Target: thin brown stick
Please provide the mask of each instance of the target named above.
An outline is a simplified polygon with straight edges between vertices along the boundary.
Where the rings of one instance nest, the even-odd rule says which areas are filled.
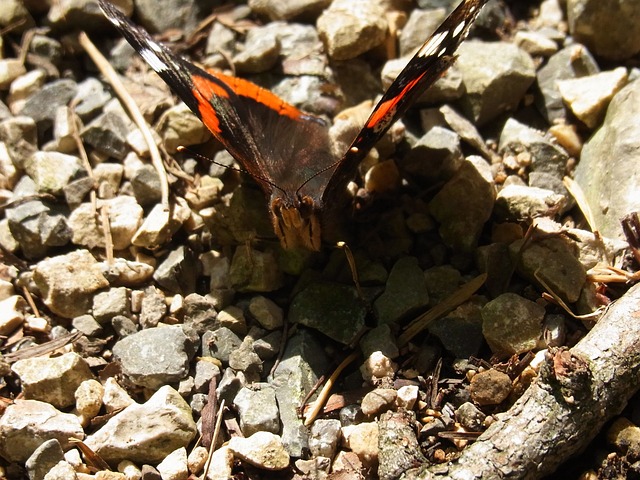
[[[217,414],[215,427],[211,443],[209,447],[209,453],[202,478],[206,480],[210,466],[211,462],[212,454],[215,450],[215,448],[218,438],[220,432],[223,415],[225,405],[225,401],[226,400],[222,399],[219,406]]]
[[[552,297],[555,302],[562,308],[564,309],[566,313],[576,319],[583,320],[594,320],[598,318],[602,313],[605,309],[605,307],[600,307],[595,311],[588,314],[580,315],[575,314],[563,300],[559,295],[554,292],[547,282],[546,283],[539,273],[540,269],[538,269],[534,272],[534,276],[539,283],[545,288],[547,294]]]
[[[4,36],[15,30],[25,24],[27,20],[26,18],[23,18],[11,24],[4,27],[4,28],[0,29],[0,36]]]
[[[355,259],[352,252],[350,248],[346,243],[341,241],[337,243],[338,248],[343,249],[351,271],[353,281],[357,291],[359,298],[361,302],[366,303],[360,284]]]
[[[289,325],[288,321],[284,321],[282,339],[279,348],[278,354],[275,361],[273,366],[270,371],[270,375],[272,378],[274,374],[282,359],[286,345],[288,341],[288,333]]]
[[[71,134],[75,143],[84,167],[93,184],[90,193],[90,197],[93,215],[95,215],[97,211],[97,197],[96,192],[97,186],[92,166],[90,162],[78,130],[78,117],[75,111],[75,105],[72,103],[68,112],[69,117],[67,120],[71,125]]]
[[[308,426],[312,424],[322,409],[328,398],[331,390],[340,373],[352,362],[358,358],[359,352],[353,352],[343,360],[333,373],[324,386],[313,405],[313,406],[307,414],[304,425]]]
[[[24,65],[27,57],[30,44],[36,34],[36,30],[30,29],[24,34],[20,48],[21,52],[19,57],[20,63]]]
[[[114,252],[113,241],[111,232],[110,228],[109,209],[108,204],[103,204],[100,210],[101,214],[101,221],[105,244],[105,250],[107,262],[107,265],[112,266],[114,261]]]
[[[14,352],[4,353],[2,358],[7,362],[12,363],[22,359],[31,358],[47,354],[75,341],[83,335],[80,331],[68,334],[45,343],[22,349]]]
[[[128,111],[131,117],[141,131],[148,145],[152,163],[157,171],[160,178],[162,203],[165,209],[169,210],[169,187],[167,175],[157,146],[154,141],[152,133],[139,109],[130,95],[125,88],[117,74],[109,63],[95,46],[84,32],[81,32],[78,38],[80,43],[96,65],[100,71],[106,78]]]
[[[40,317],[40,313],[35,303],[31,294],[25,285],[24,287],[23,285],[22,289],[24,296],[33,312],[36,317]]]

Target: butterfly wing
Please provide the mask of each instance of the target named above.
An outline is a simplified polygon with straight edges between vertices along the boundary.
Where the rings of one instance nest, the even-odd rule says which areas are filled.
[[[262,187],[270,201],[270,211],[275,230],[286,248],[301,245],[316,250],[320,248],[319,221],[316,217],[323,191],[335,160],[330,152],[327,125],[320,118],[304,113],[268,91],[248,81],[213,71],[205,71],[176,55],[164,46],[154,41],[146,31],[134,24],[106,0],[99,0],[100,7],[107,17],[134,48],[202,121],[227,150]],[[315,179],[317,171],[327,171]]]
[[[455,60],[455,51],[468,34],[470,27],[481,9],[488,0],[463,0],[458,6],[421,47],[390,86],[374,109],[369,118],[338,164],[323,195],[323,201],[328,204],[329,200],[339,195],[347,183],[354,178],[359,164],[369,151],[395,121],[399,119],[420,95],[438,79],[442,76]]]

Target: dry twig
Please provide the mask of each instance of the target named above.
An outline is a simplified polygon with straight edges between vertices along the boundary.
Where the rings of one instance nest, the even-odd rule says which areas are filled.
[[[80,43],[96,65],[100,71],[107,79],[140,130],[148,145],[152,163],[156,170],[160,178],[162,203],[165,209],[169,210],[169,188],[167,175],[157,146],[154,141],[152,133],[140,111],[134,101],[125,88],[117,74],[109,63],[95,46],[84,32],[81,32],[78,37]]]
[[[461,480],[500,478],[537,479],[549,475],[571,456],[584,449],[607,422],[621,412],[640,387],[640,321],[640,285],[636,285],[611,306],[592,330],[572,349],[552,352],[542,367],[538,378],[508,412],[503,413],[471,446],[465,449],[457,460],[447,465],[427,466],[406,473],[403,478],[423,480],[441,478]]]
[[[306,426],[311,425],[315,420],[315,419],[322,409],[328,398],[331,390],[340,373],[353,361],[358,358],[359,352],[353,352],[343,360],[333,373],[329,379],[328,379],[309,412],[307,413],[304,424]]]

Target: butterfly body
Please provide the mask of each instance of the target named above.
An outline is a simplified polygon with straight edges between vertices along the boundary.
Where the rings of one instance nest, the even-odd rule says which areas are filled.
[[[285,249],[300,247],[319,251],[328,208],[337,208],[336,203],[345,191],[347,183],[355,177],[358,165],[377,141],[425,89],[441,76],[454,60],[454,52],[466,35],[473,20],[486,0],[464,0],[420,49],[383,96],[366,123],[342,158],[335,158],[332,153],[327,124],[324,120],[301,111],[270,92],[246,80],[217,72],[203,70],[171,52],[168,48],[154,41],[147,32],[135,25],[106,0],[98,0],[105,14],[134,48],[200,119],[236,160],[258,183],[266,195],[274,231]]]

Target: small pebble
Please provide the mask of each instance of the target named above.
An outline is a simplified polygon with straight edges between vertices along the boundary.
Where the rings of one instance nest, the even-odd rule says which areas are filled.
[[[102,406],[102,399],[104,395],[104,388],[101,383],[94,379],[90,379],[82,382],[75,391],[76,409],[81,417],[81,420],[84,425],[98,414]]]
[[[389,358],[384,355],[380,352],[373,352],[366,360],[360,368],[361,373],[364,380],[370,383],[374,383],[380,379],[387,377],[392,377],[397,369],[397,365]]]
[[[187,461],[188,469],[192,474],[199,475],[203,470],[208,457],[208,449],[199,445],[198,447],[194,448],[188,456]]]
[[[228,448],[232,451],[235,456],[258,468],[268,470],[281,470],[288,467],[290,459],[282,443],[281,437],[275,434],[268,432],[257,432],[249,437],[244,438],[240,437],[233,437],[228,443]]]
[[[378,388],[366,394],[362,401],[361,406],[362,412],[366,415],[377,415],[387,410],[393,406],[397,397],[397,391],[394,389]]]
[[[406,385],[399,388],[397,392],[396,405],[401,408],[412,410],[418,398],[419,391],[419,387],[416,385]]]
[[[510,394],[512,387],[512,382],[508,375],[493,369],[491,369],[478,373],[471,379],[470,390],[472,400],[480,405],[497,405],[504,401]]]
[[[187,480],[189,474],[187,464],[187,454],[186,449],[183,447],[172,452],[163,459],[156,467],[160,473],[163,480]]]
[[[347,426],[342,428],[343,445],[353,451],[364,464],[371,465],[378,461],[378,424],[375,422]]]
[[[259,296],[252,298],[249,304],[249,311],[254,318],[259,322],[262,327],[268,330],[274,330],[282,327],[283,323],[283,310],[277,304],[263,296]]]

